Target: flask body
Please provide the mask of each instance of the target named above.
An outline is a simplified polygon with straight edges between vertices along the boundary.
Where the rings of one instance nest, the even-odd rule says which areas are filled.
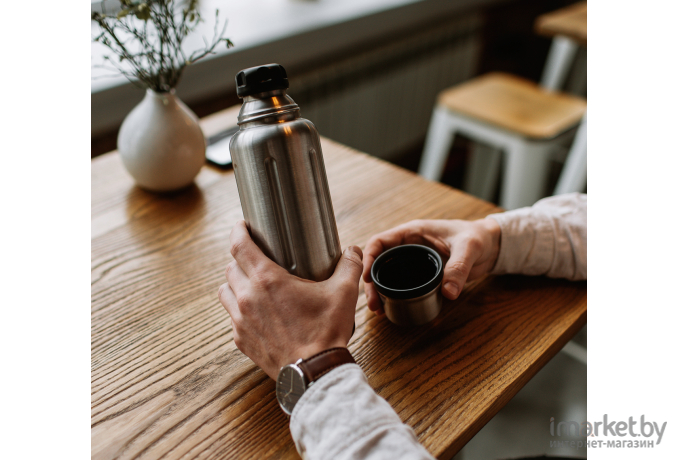
[[[300,117],[299,108],[283,89],[245,97],[239,117],[240,130],[231,138],[230,149],[243,213],[252,238],[265,254],[292,274],[309,280],[322,281],[331,276],[341,255],[340,243],[318,134],[312,122]]]

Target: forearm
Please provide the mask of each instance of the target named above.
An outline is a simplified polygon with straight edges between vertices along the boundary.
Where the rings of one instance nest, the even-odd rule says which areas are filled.
[[[491,273],[496,274],[513,273],[531,275],[544,275],[555,278],[566,278],[572,280],[580,280],[587,279],[587,195],[574,193],[546,198],[529,207],[487,216],[497,221],[501,229],[501,241],[498,259]]]
[[[309,460],[332,459],[351,459],[388,460],[404,458],[413,459],[434,459],[419,443],[412,429],[403,423],[388,403],[373,391],[360,367],[354,364],[346,364],[333,370],[312,385],[297,404],[291,418],[290,425],[291,433],[299,453]]]

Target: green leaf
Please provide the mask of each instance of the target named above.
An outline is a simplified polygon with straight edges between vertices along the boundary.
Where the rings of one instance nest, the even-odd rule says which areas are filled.
[[[126,9],[124,9],[117,13],[117,19],[120,19],[126,16],[130,13],[130,10]]]

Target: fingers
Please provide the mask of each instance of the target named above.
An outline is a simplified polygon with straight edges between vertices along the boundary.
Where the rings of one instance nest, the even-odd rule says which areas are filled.
[[[357,292],[363,266],[362,261],[363,253],[359,247],[355,246],[349,246],[343,253],[339,261],[333,274],[329,280],[334,286],[356,286]]]
[[[455,242],[452,249],[451,256],[445,266],[442,290],[443,295],[452,300],[456,299],[459,295],[475,263],[480,257],[482,253],[482,248],[478,241],[474,239],[466,239]]]
[[[248,355],[247,351],[244,347],[244,342],[242,334],[243,331],[239,329],[242,325],[243,319],[234,293],[228,283],[224,283],[219,289],[218,294],[220,301],[228,312],[231,318],[232,328],[232,335],[234,343],[238,349],[242,351],[244,354]]]
[[[236,298],[229,284],[225,283],[220,286],[218,293],[218,297],[221,303],[230,315],[232,319],[232,325],[240,321],[241,317],[240,311],[238,305]]]
[[[365,283],[365,292],[367,301],[367,305],[370,310],[375,312],[378,316],[384,313],[382,302],[376,289],[373,283]]]
[[[364,252],[363,267],[363,276],[364,282],[369,283],[371,282],[370,272],[372,264],[380,254],[390,248],[404,244],[413,243],[422,243],[422,239],[420,230],[421,228],[420,221],[412,221],[378,234],[371,237],[366,245]]]
[[[251,237],[246,226],[245,221],[239,221],[233,228],[230,236],[231,246],[230,250],[232,255],[244,272],[250,277],[256,271],[263,268],[275,270],[281,268],[266,256],[254,242]]]
[[[240,293],[245,292],[248,288],[250,284],[250,281],[248,277],[235,260],[228,264],[226,271],[226,277],[230,287],[232,291],[238,299]]]

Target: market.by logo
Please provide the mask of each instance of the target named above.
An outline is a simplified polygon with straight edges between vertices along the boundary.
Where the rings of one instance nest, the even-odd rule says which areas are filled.
[[[645,415],[641,415],[638,421],[631,416],[626,420],[610,420],[608,414],[604,414],[602,421],[592,422],[587,421],[579,423],[575,421],[561,421],[556,423],[554,417],[550,417],[550,435],[554,437],[585,437],[596,438],[600,436],[624,438],[654,438],[647,440],[643,439],[627,440],[612,440],[608,441],[598,440],[588,440],[585,447],[653,447],[653,440],[660,444],[667,425],[667,421],[661,424],[654,421],[645,420]],[[551,447],[563,446],[563,442],[556,443],[551,441]],[[576,444],[572,447],[578,447],[584,446],[582,441]],[[569,444],[575,444],[572,440]]]

